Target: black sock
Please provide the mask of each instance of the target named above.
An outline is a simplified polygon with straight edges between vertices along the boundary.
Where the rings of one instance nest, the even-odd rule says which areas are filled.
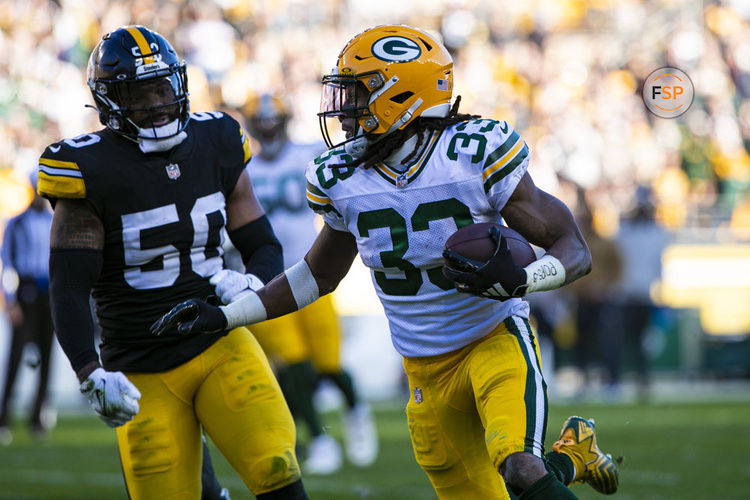
[[[306,500],[308,499],[301,480],[299,480],[291,484],[273,491],[262,494],[256,495],[257,500]]]
[[[222,489],[217,479],[213,468],[211,459],[206,441],[204,436],[203,441],[203,452],[201,476],[201,484],[202,488],[201,495],[201,500],[220,500],[221,491]]]
[[[518,500],[576,500],[577,498],[570,490],[557,479],[553,473],[549,473],[527,488],[518,496]]]
[[[569,485],[575,478],[575,468],[571,459],[563,453],[552,451],[545,454],[545,465],[547,470],[555,475],[558,480],[565,485]]]
[[[294,417],[298,417],[298,412],[296,400],[296,391],[292,374],[286,366],[277,368],[276,372],[276,376],[283,394],[285,401],[286,401],[291,413]]]
[[[291,381],[291,392],[290,397],[294,402],[295,412],[293,412],[293,416],[299,416],[306,424],[312,437],[319,436],[322,432],[322,425],[318,414],[313,405],[313,391],[317,384],[317,380],[318,376],[309,360],[304,362],[295,363],[286,367]]]
[[[342,393],[345,399],[348,408],[351,409],[355,407],[357,403],[357,398],[352,379],[349,373],[343,370],[342,370],[337,373],[330,373],[322,374],[321,376],[330,380],[337,386]]]

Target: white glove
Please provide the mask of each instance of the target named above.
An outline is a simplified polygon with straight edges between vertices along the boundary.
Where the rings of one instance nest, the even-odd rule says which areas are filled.
[[[246,295],[263,287],[264,283],[256,276],[252,274],[244,274],[228,269],[223,269],[215,274],[210,278],[209,282],[215,286],[215,290],[223,304],[228,304]]]
[[[127,378],[122,372],[109,372],[100,367],[93,371],[80,386],[80,390],[88,399],[92,407],[100,418],[111,427],[117,427],[123,425],[132,419],[139,411],[138,401],[141,397],[140,392]]]

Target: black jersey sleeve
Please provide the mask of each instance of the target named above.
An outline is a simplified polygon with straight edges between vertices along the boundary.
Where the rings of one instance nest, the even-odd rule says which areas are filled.
[[[107,163],[99,160],[105,147],[101,134],[97,132],[84,134],[74,138],[64,139],[47,147],[39,158],[38,165],[38,172],[37,193],[41,196],[47,198],[54,208],[57,199],[86,199],[99,216],[102,212],[102,205],[92,193],[91,185],[92,181],[92,165]]]
[[[221,113],[217,129],[218,135],[215,140],[220,157],[219,163],[220,167],[220,174],[224,192],[226,199],[231,194],[239,178],[245,167],[252,157],[252,153],[248,137],[238,122],[233,118],[225,113]]]

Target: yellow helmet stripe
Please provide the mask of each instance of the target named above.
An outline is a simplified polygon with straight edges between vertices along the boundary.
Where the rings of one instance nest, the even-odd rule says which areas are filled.
[[[127,30],[131,35],[135,41],[139,48],[140,53],[144,58],[144,64],[149,64],[154,63],[154,58],[151,54],[152,54],[152,50],[149,46],[144,36],[138,28],[134,27],[128,27]]]

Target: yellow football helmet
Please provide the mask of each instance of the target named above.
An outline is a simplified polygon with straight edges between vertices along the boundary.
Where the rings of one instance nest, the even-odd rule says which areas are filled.
[[[424,31],[404,25],[387,25],[368,29],[351,39],[338,56],[337,64],[332,73],[323,77],[323,89],[319,119],[323,136],[329,148],[345,144],[348,152],[357,158],[369,144],[398,129],[402,129],[418,117],[446,117],[450,110],[453,86],[452,57],[442,43]],[[331,134],[335,127],[330,120],[342,121],[347,118],[356,118],[355,130],[348,130],[346,140],[334,144]]]
[[[264,93],[250,98],[244,107],[243,112],[247,118],[250,135],[260,144],[260,155],[267,159],[273,159],[279,154],[288,140],[287,131],[287,125],[290,118],[289,107],[279,93]]]

